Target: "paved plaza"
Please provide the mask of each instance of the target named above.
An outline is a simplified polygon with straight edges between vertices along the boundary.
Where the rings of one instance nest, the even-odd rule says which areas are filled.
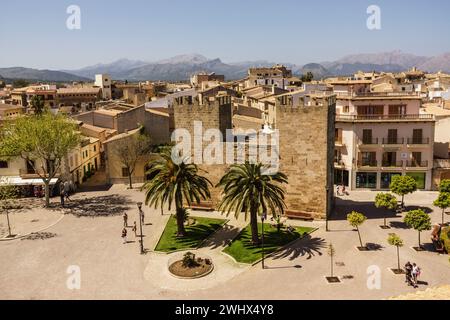
[[[378,228],[384,221],[373,205],[374,192],[352,192],[350,196],[338,200],[333,220],[328,222],[330,231],[326,233],[324,221],[314,222],[288,221],[292,225],[317,227],[317,231],[277,252],[266,261],[266,269],[262,270],[260,263],[253,266],[238,264],[221,252],[226,245],[247,223],[241,217],[238,221],[231,215],[226,226],[211,236],[196,252],[212,259],[215,269],[209,276],[194,280],[183,280],[172,277],[167,270],[168,263],[184,253],[164,254],[153,252],[170,214],[166,208],[162,216],[161,211],[145,207],[144,245],[147,251],[146,255],[140,255],[138,241],[129,229],[129,244],[122,244],[121,233],[123,222],[121,212],[127,211],[129,224],[139,220],[136,202],[143,201],[145,195],[136,189],[128,191],[124,185],[114,185],[108,190],[78,193],[72,197],[72,202],[65,211],[57,210],[57,198],[51,211],[36,206],[31,210],[10,215],[15,230],[23,229],[23,233],[39,232],[43,229],[52,236],[44,239],[24,238],[8,241],[0,241],[0,299],[315,299],[385,299],[450,284],[450,267],[449,256],[437,254],[430,249],[430,232],[423,232],[422,238],[428,250],[419,253],[410,248],[417,245],[417,232],[406,228],[400,216],[389,218],[392,229],[384,230]],[[418,289],[406,286],[403,276],[395,275],[388,269],[396,267],[397,257],[395,248],[388,245],[386,239],[391,232],[399,234],[406,243],[400,251],[402,265],[407,261],[416,262],[422,269],[421,282]],[[440,210],[431,205],[437,194],[433,192],[418,192],[405,198],[406,205],[411,208],[421,207],[430,212],[434,223],[440,222]],[[358,236],[345,219],[345,214],[353,210],[360,211],[369,218],[361,228],[362,242],[370,244],[377,249],[367,252],[357,251]],[[324,277],[330,274],[330,261],[326,247],[331,241],[336,250],[334,270],[341,280],[341,284],[328,284]],[[70,266],[79,266],[81,274],[81,289],[70,290],[67,285]],[[218,212],[192,212],[192,216],[224,217]],[[378,284],[373,271],[380,270]],[[1,225],[5,224],[6,217],[1,215]],[[83,211],[78,203],[91,209]]]

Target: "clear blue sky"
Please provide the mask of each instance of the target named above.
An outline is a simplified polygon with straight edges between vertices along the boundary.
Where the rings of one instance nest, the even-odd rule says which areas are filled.
[[[261,59],[277,62],[290,62],[300,64],[338,59],[346,54],[390,51],[397,50],[422,55],[435,55],[450,51],[450,1],[446,0],[331,0],[317,1],[285,0],[168,0],[121,0],[42,0],[37,1],[2,1],[0,8],[0,67],[17,66],[56,69],[70,69],[98,63],[107,63],[120,58],[138,59],[153,61],[187,53],[200,53],[209,58],[220,58],[225,62],[232,62]],[[371,31],[366,28],[367,15],[366,10],[371,3],[381,7],[382,30]],[[67,8],[71,3],[81,7],[81,30],[71,31],[66,28]]]

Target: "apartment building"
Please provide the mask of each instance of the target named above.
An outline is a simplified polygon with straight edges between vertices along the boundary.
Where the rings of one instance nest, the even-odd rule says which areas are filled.
[[[84,182],[95,172],[100,169],[101,157],[100,140],[96,138],[90,137],[82,136],[79,146],[75,148],[68,154],[67,159],[68,170],[67,174],[71,177],[69,179],[76,185],[80,185]]]
[[[97,101],[101,100],[102,96],[101,89],[97,87],[73,87],[71,88],[63,88],[57,89],[56,95],[57,99],[58,106],[61,108],[67,106],[74,107],[85,111],[90,110],[94,107]]]
[[[393,176],[400,175],[409,175],[416,179],[419,189],[431,190],[432,186],[433,153],[435,129],[435,117],[430,114],[421,114],[420,110],[422,101],[419,95],[400,93],[378,93],[356,92],[352,91],[346,95],[339,95],[336,106],[337,110],[335,134],[335,184],[343,184],[353,189],[368,189],[383,190],[388,189]]]
[[[248,78],[246,82],[246,88],[251,87],[262,85],[273,85],[280,88],[285,89],[290,83],[288,79],[292,77],[292,71],[286,67],[282,65],[276,65],[272,67],[268,67],[250,68],[248,71]]]
[[[208,82],[213,82],[217,84],[225,81],[225,77],[226,76],[213,73],[206,73],[202,72],[204,73],[199,73],[195,74],[190,77],[190,82],[193,87],[201,87],[203,83]]]

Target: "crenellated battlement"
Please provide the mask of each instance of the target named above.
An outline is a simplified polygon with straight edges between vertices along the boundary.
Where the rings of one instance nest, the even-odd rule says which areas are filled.
[[[215,97],[204,97],[201,99],[197,96],[194,97],[190,96],[184,96],[175,98],[173,106],[176,107],[186,107],[190,109],[202,110],[207,109],[212,109],[217,108],[221,106],[227,105],[231,105],[231,96],[227,95],[219,95]]]

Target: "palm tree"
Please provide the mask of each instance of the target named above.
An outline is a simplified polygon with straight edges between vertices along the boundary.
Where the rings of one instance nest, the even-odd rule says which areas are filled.
[[[160,152],[160,159],[150,163],[146,174],[152,178],[142,186],[141,190],[145,190],[145,204],[149,206],[154,206],[155,210],[159,206],[161,209],[167,202],[170,210],[173,203],[175,203],[177,224],[177,237],[185,237],[184,218],[184,209],[183,204],[186,203],[190,206],[195,200],[198,204],[202,200],[210,199],[209,185],[213,184],[206,178],[198,175],[198,167],[194,164],[187,164],[185,160],[179,165],[173,162],[171,155],[171,150],[165,149]]]
[[[258,229],[258,222],[257,218],[258,214],[267,213],[268,209],[273,216],[277,212],[282,215],[286,206],[284,200],[284,190],[278,184],[287,183],[287,176],[280,172],[273,175],[264,175],[262,172],[263,167],[262,163],[256,164],[244,163],[246,164],[232,165],[229,170],[222,178],[217,186],[223,188],[223,197],[219,205],[219,209],[227,214],[234,212],[236,219],[242,211],[246,218],[250,212],[250,221],[253,244],[259,244]]]

